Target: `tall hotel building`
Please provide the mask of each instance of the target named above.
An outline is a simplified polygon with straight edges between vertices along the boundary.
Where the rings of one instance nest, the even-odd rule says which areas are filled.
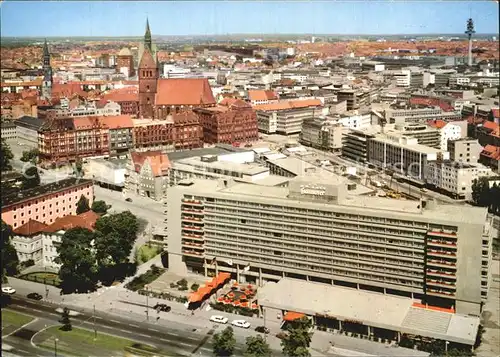
[[[458,313],[479,316],[488,290],[491,255],[491,239],[488,228],[489,219],[486,209],[466,206],[440,205],[433,201],[404,201],[359,194],[357,184],[346,184],[338,175],[326,178],[300,177],[291,180],[288,187],[268,187],[225,180],[186,180],[168,189],[168,245],[170,269],[179,272],[189,270],[202,272],[206,275],[220,271],[231,272],[236,279],[261,283],[265,280],[274,281],[287,277],[411,297],[430,305],[452,308]]]

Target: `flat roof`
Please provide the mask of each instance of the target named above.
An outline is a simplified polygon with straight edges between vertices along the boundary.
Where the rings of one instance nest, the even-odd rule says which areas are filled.
[[[6,195],[2,195],[1,199],[2,201],[2,210],[6,209],[15,204],[21,203],[25,201],[29,201],[41,196],[62,191],[75,186],[79,186],[87,184],[92,184],[92,181],[87,179],[81,179],[73,177],[40,186],[31,189],[15,192],[11,194]]]
[[[236,152],[228,149],[224,147],[216,146],[217,147],[196,149],[170,152],[166,154],[171,162],[180,160],[188,158],[197,157],[208,155],[214,155],[216,156]]]
[[[474,345],[479,322],[479,318],[423,308],[413,306],[417,301],[407,298],[336,286],[290,278],[283,278],[278,283],[268,282],[257,292],[257,298],[261,306],[298,312],[310,315],[320,315],[342,320],[353,320],[365,325],[445,340],[470,345]]]
[[[378,135],[371,139],[373,140],[390,145],[392,145],[398,147],[402,147],[402,148],[426,154],[436,154],[444,152],[442,150],[423,145],[419,144],[409,144],[402,142],[391,140],[390,138]]]
[[[260,174],[270,170],[266,167],[252,163],[235,163],[227,161],[211,161],[206,162],[202,161],[202,158],[198,156],[199,157],[192,157],[183,159],[176,162],[180,164],[189,165],[195,167],[207,167],[221,170],[222,171],[228,171],[237,172],[246,175],[252,176]]]

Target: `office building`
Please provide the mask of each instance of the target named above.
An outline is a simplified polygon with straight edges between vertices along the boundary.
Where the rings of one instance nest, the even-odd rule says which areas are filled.
[[[462,138],[464,139],[452,140],[448,141],[448,150],[450,154],[450,159],[451,161],[467,163],[473,164],[478,162],[481,152],[483,148],[479,143],[477,139],[469,138]]]
[[[321,178],[302,176],[291,180],[287,187],[268,187],[235,182],[229,179],[214,180],[186,180],[168,189],[168,246],[170,270],[185,273],[187,269],[208,274],[214,270],[230,272],[240,281],[262,282],[287,277],[408,296],[431,305],[455,309],[459,313],[479,316],[487,291],[481,288],[483,280],[487,284],[490,273],[488,269],[491,259],[491,238],[485,222],[489,222],[486,208],[464,206],[440,205],[433,201],[404,201],[357,194],[356,184],[346,182],[336,175]]]

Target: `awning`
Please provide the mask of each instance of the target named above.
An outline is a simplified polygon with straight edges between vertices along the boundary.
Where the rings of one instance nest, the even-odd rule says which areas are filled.
[[[294,321],[298,319],[302,318],[306,316],[305,314],[291,311],[290,311],[285,314],[284,319],[286,321]]]
[[[201,301],[208,295],[216,288],[222,284],[231,277],[231,273],[220,273],[211,280],[207,282],[204,286],[200,287],[197,291],[192,293],[189,298],[189,303],[193,303]]]

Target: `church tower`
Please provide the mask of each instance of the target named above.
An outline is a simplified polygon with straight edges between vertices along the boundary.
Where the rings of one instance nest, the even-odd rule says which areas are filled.
[[[146,22],[146,30],[144,38],[144,50],[140,59],[138,69],[139,93],[139,117],[144,118],[154,118],[154,107],[158,81],[159,77],[159,70],[156,56],[156,52],[153,47],[151,33],[149,25],[149,21]]]
[[[50,62],[50,53],[48,47],[47,41],[45,40],[43,48],[43,74],[44,74],[41,91],[41,98],[45,99],[50,101],[52,97],[52,86],[53,82],[52,69]]]

